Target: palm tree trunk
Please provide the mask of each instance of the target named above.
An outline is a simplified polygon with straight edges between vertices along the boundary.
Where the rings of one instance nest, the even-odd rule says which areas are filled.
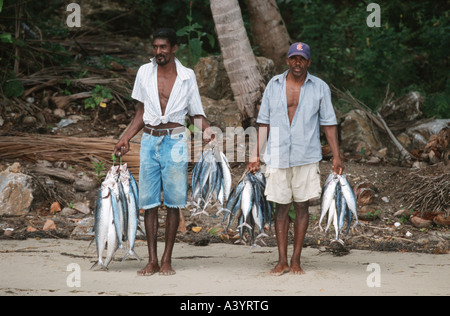
[[[245,29],[239,4],[237,0],[211,0],[211,9],[219,42],[226,71],[230,80],[232,90],[239,109],[241,114],[241,119],[243,127],[252,126],[256,125],[257,112],[256,107],[262,96],[265,86],[254,55]]]
[[[250,17],[251,29],[253,37],[254,45],[259,47],[259,53],[265,57],[273,60],[277,71],[281,72],[286,63],[286,59],[289,46],[292,42],[289,35],[285,24],[275,0],[247,0],[247,4]]]

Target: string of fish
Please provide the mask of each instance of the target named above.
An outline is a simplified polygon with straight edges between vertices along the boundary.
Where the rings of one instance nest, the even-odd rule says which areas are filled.
[[[202,214],[209,215],[209,214],[206,210],[208,206],[220,207],[218,213],[222,212],[224,203],[227,200],[230,193],[232,180],[231,171],[228,160],[225,155],[217,146],[211,145],[204,150],[199,160],[195,165],[192,172],[191,185],[192,192],[191,199],[191,205],[195,205],[191,211],[193,216]],[[215,205],[212,205],[213,201],[215,201]]]
[[[224,231],[228,232],[230,226],[234,218],[238,219],[238,227],[240,238],[236,243],[246,243],[245,232],[251,239],[252,247],[256,246],[258,241],[265,245],[263,238],[268,236],[265,233],[265,226],[268,224],[270,228],[272,218],[273,208],[272,203],[266,200],[264,193],[266,183],[264,175],[260,172],[252,173],[246,171],[243,175],[238,183],[233,189],[228,200],[225,209],[226,213],[224,216],[223,223],[227,223],[227,229]]]
[[[348,234],[353,217],[355,221],[354,227],[359,224],[357,213],[357,203],[355,195],[352,188],[345,175],[339,175],[331,173],[330,174],[325,181],[321,197],[321,204],[319,226],[320,230],[323,231],[322,222],[327,214],[328,217],[325,231],[328,231],[332,223],[335,230],[335,238],[331,242],[340,242],[343,246],[344,242],[340,237],[343,231],[344,223],[347,222],[346,236]]]
[[[111,167],[102,183],[97,195],[95,211],[94,234],[97,247],[97,252],[98,260],[90,269],[107,270],[108,266],[113,259],[118,249],[124,249],[127,253],[122,260],[122,262],[131,256],[136,257],[139,261],[141,260],[134,250],[137,231],[139,229],[143,232],[139,225],[138,186],[133,176],[127,167],[127,164]],[[106,257],[103,261],[103,251],[107,250]],[[128,247],[124,244],[128,241]]]

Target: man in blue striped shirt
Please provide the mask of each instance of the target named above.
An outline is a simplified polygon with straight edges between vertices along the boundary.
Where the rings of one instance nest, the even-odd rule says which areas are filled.
[[[337,131],[337,121],[331,101],[331,93],[327,84],[322,80],[310,74],[307,70],[311,64],[310,48],[307,44],[299,42],[292,45],[289,50],[287,60],[288,70],[284,73],[273,77],[267,86],[263,98],[257,121],[259,125],[257,146],[252,154],[247,169],[253,172],[259,170],[260,161],[259,152],[266,144],[265,152],[263,157],[267,167],[265,174],[267,181],[265,194],[268,200],[276,203],[275,225],[279,256],[279,262],[270,274],[279,275],[288,272],[295,274],[304,274],[300,264],[300,257],[304,239],[308,225],[309,213],[309,200],[320,196],[321,190],[319,168],[319,162],[322,158],[320,139],[320,126],[323,126],[324,132],[333,154],[333,173],[342,174],[344,167],[340,158]],[[289,266],[287,259],[287,242],[289,223],[289,212],[292,202],[296,213],[294,232],[294,252]]]

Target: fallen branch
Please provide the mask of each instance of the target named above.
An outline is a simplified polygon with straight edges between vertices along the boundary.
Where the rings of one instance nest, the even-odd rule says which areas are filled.
[[[380,112],[376,112],[377,116],[379,119],[385,130],[389,136],[391,140],[395,146],[399,151],[403,160],[410,161],[414,158],[413,157],[401,144],[389,128],[384,120],[379,113]]]
[[[353,97],[349,91],[344,92],[335,87],[336,86],[331,85],[330,87],[333,93],[353,107],[358,109],[362,111],[382,130],[387,133],[392,142],[399,151],[402,159],[410,163],[413,157],[400,143],[390,129],[378,111],[372,111],[369,107],[359,100]],[[388,95],[388,88],[386,95]],[[386,102],[387,99],[382,103]]]

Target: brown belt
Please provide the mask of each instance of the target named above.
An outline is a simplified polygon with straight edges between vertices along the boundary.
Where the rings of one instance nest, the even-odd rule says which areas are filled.
[[[157,137],[174,134],[181,133],[185,131],[185,127],[182,126],[174,128],[164,129],[157,129],[151,128],[147,126],[144,126],[144,132]]]

